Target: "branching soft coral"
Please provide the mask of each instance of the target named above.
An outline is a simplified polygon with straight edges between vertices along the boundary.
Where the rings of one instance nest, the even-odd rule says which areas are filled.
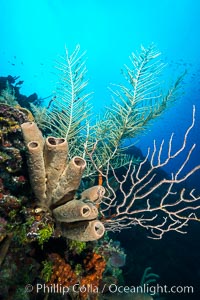
[[[64,137],[70,142],[69,157],[77,155],[87,159],[87,152],[93,151],[93,158],[98,168],[104,168],[110,161],[115,169],[128,164],[131,158],[124,154],[122,144],[125,139],[132,138],[145,129],[151,120],[156,118],[165,110],[169,103],[173,102],[176,98],[183,75],[179,76],[167,92],[163,92],[160,82],[160,78],[161,72],[165,66],[159,58],[161,53],[157,50],[153,44],[146,48],[141,47],[141,53],[132,53],[130,60],[130,66],[125,66],[123,74],[125,80],[125,84],[115,85],[112,91],[112,96],[113,100],[111,106],[106,108],[106,112],[101,120],[89,124],[88,118],[90,113],[89,93],[85,92],[87,85],[87,81],[85,77],[87,71],[84,58],[84,53],[80,54],[80,47],[77,46],[71,56],[66,48],[65,56],[60,60],[58,68],[60,72],[59,77],[60,81],[50,108],[45,112],[46,118],[42,118],[43,122],[42,127],[55,136]],[[88,162],[85,177],[95,175],[95,169],[88,158]],[[95,152],[93,150],[95,144]]]
[[[104,158],[100,160],[102,166],[111,161],[113,166],[115,167],[116,163],[122,165],[130,161],[128,156],[127,160],[122,156],[123,148],[122,144],[125,139],[133,138],[141,132],[145,130],[150,121],[158,117],[177,97],[177,93],[180,87],[184,74],[178,77],[171,87],[166,92],[162,91],[162,87],[159,79],[161,75],[162,71],[165,66],[159,58],[161,54],[152,43],[148,48],[141,47],[141,52],[138,54],[133,53],[130,57],[130,66],[125,66],[123,73],[125,80],[125,84],[113,85],[112,94],[113,101],[111,106],[106,108],[106,112],[104,118],[97,123],[94,129],[96,142],[98,141],[96,149],[94,153],[93,158],[97,161],[99,156]]]

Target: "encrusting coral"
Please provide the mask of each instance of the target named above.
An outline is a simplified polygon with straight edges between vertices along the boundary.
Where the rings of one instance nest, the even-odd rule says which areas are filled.
[[[52,268],[52,274],[50,279],[48,282],[49,286],[51,284],[60,284],[64,286],[70,286],[74,285],[77,281],[77,277],[75,273],[69,264],[65,262],[65,260],[57,254],[56,253],[52,253],[49,257],[53,265]]]
[[[98,213],[95,202],[99,202],[105,193],[105,189],[101,186],[95,186],[83,192],[80,200],[75,199],[75,194],[80,184],[82,175],[86,166],[86,161],[81,157],[75,156],[67,163],[68,147],[66,139],[62,138],[49,137],[44,140],[41,132],[35,122],[24,122],[21,127],[25,143],[27,147],[28,161],[28,166],[31,186],[38,201],[38,207],[44,210],[52,210],[53,215],[58,222],[63,222],[61,225],[62,235],[71,239],[82,241],[90,241],[98,239],[102,237],[105,231],[102,223],[97,219]]]
[[[91,297],[93,295],[98,296],[98,289],[101,283],[102,279],[106,266],[106,262],[102,256],[94,252],[93,253],[89,253],[87,257],[83,260],[83,264],[84,265],[80,266],[80,271],[78,275],[76,271],[77,270],[73,270],[69,263],[66,262],[64,258],[62,258],[59,254],[53,253],[49,255],[48,264],[46,261],[46,266],[51,266],[50,270],[48,269],[46,275],[51,275],[47,285],[58,284],[69,288],[73,286],[73,288],[70,293],[73,300],[73,294],[79,294],[79,299],[88,299],[89,293]],[[89,289],[85,287],[91,287]]]
[[[22,170],[24,163],[24,159],[23,150],[24,146],[20,125],[24,122],[29,122],[29,117],[27,113],[19,108],[15,108],[3,103],[0,103],[0,211],[5,218],[10,211],[20,209],[22,202],[26,201],[28,195],[24,188],[26,184],[26,174]]]
[[[94,252],[92,254],[87,257],[84,261],[84,267],[86,274],[86,275],[81,278],[80,282],[80,286],[89,286],[94,288],[88,292],[92,295],[88,295],[88,293],[87,289],[81,293],[81,299],[86,299],[91,298],[87,296],[96,296],[95,299],[97,298],[98,294],[97,292],[103,276],[103,272],[105,271],[106,266],[106,262],[102,256]]]

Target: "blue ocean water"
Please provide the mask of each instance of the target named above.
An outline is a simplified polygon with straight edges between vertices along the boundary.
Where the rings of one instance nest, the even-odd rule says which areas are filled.
[[[188,149],[195,143],[197,144],[190,162],[186,165],[185,172],[200,163],[200,70],[199,50],[200,46],[200,2],[196,0],[98,0],[73,1],[63,0],[0,0],[0,7],[1,14],[0,21],[1,44],[0,51],[0,62],[1,76],[19,76],[24,82],[20,91],[27,96],[35,92],[42,98],[51,95],[57,79],[54,73],[55,62],[59,55],[63,55],[65,46],[72,52],[77,44],[80,44],[82,51],[86,50],[89,85],[89,90],[94,92],[93,100],[94,113],[99,113],[110,103],[111,97],[108,87],[110,83],[120,83],[122,79],[121,70],[125,64],[129,63],[129,55],[133,52],[140,49],[140,45],[147,46],[153,42],[162,53],[164,62],[167,63],[167,69],[166,82],[171,81],[180,72],[186,69],[187,73],[183,83],[183,93],[171,107],[158,119],[153,122],[145,133],[134,140],[145,156],[148,147],[153,145],[154,138],[159,145],[163,138],[167,141],[173,131],[175,133],[173,149],[177,149],[180,145],[186,130],[191,123],[192,117],[192,106],[196,105],[196,122],[188,140]],[[199,184],[200,180],[200,174],[198,171],[190,180],[190,185],[200,190]],[[168,172],[172,172],[179,164],[184,155],[164,169]]]
[[[149,128],[144,137],[139,137],[137,145],[141,148],[144,154],[148,146],[152,145],[153,138],[159,142],[162,138],[168,139],[172,132],[177,133],[175,144],[183,135],[185,130],[190,122],[192,113],[192,105],[196,104],[197,116],[196,127],[191,138],[191,142],[199,141],[200,135],[198,131],[200,115],[198,102],[199,98],[200,70],[199,64],[200,32],[199,19],[200,5],[198,0],[161,0],[145,0],[141,1],[129,0],[122,1],[90,0],[85,1],[77,0],[76,2],[63,0],[36,1],[11,1],[2,0],[0,6],[2,14],[0,19],[1,39],[0,59],[2,76],[12,75],[16,76],[20,75],[24,83],[20,91],[26,95],[36,92],[41,99],[51,94],[57,79],[54,73],[55,60],[64,53],[65,46],[72,52],[76,45],[80,44],[82,51],[86,50],[89,85],[89,90],[94,92],[93,100],[94,113],[99,113],[105,106],[109,105],[111,97],[108,87],[110,83],[120,83],[122,79],[121,70],[126,62],[128,65],[130,53],[139,50],[141,45],[148,46],[153,42],[163,55],[163,59],[167,64],[168,71],[166,81],[171,81],[180,70],[187,69],[188,74],[184,82],[184,95],[158,120]],[[198,153],[190,163],[196,163]]]

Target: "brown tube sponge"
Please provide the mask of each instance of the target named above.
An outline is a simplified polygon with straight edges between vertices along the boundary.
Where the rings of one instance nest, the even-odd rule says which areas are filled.
[[[97,220],[92,220],[94,221],[83,222],[71,224],[70,225],[63,223],[61,225],[62,235],[67,238],[74,240],[82,241],[84,242],[97,240],[101,238],[104,234],[105,230],[104,226],[101,222]]]
[[[90,208],[91,210],[90,219],[88,217],[88,221],[89,220],[96,219],[98,216],[98,210],[96,206],[91,202],[87,202],[87,204]],[[81,201],[80,199],[79,201]]]
[[[93,201],[97,203],[99,203],[103,197],[105,193],[105,188],[103,186],[99,185],[95,186],[94,186],[85,190],[81,193],[81,200],[87,199],[91,201]]]
[[[37,142],[42,146],[44,145],[44,140],[41,132],[37,126],[37,124],[33,122],[26,122],[21,125],[22,132],[26,145],[30,142],[32,141],[36,141]]]
[[[67,158],[68,152],[68,147],[66,139],[62,138],[49,137],[45,140],[44,153],[44,157],[46,174],[47,182],[47,197],[50,201],[52,195],[52,191],[55,189],[61,175],[66,167]]]
[[[63,205],[58,207],[53,210],[53,214],[57,221],[62,222],[70,223],[73,222],[85,220],[90,220],[98,217],[98,213],[97,209],[92,207],[91,204],[85,203],[79,200],[72,200]]]
[[[40,144],[36,141],[32,141],[27,144],[28,151],[28,162],[30,181],[33,190],[35,195],[40,202],[43,204],[41,205],[46,207],[46,206],[44,202],[46,201],[46,188],[45,169],[43,155],[43,149]]]
[[[83,173],[86,166],[86,162],[83,158],[76,156],[75,156],[68,164],[60,178],[59,182],[57,186],[53,191],[52,196],[52,204],[56,203],[60,200],[66,195],[71,192],[77,190],[80,184],[81,178]]]

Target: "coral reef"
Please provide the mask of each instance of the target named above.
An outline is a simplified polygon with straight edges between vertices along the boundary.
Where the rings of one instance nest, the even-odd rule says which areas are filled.
[[[24,122],[29,120],[29,116],[22,110],[0,103],[0,212],[3,218],[6,218],[13,223],[14,218],[28,199],[30,186],[29,186],[27,177],[27,171],[24,171],[24,167],[26,163],[25,152],[23,140],[21,133],[20,125]],[[18,214],[17,219],[21,218]],[[10,222],[7,224],[11,227]]]
[[[69,240],[68,242],[69,250],[73,252],[75,254],[76,254],[80,255],[86,248],[87,247],[86,242],[82,242],[73,240]]]
[[[71,162],[67,160],[67,153],[64,149],[62,164],[62,173],[56,169],[60,161],[57,156],[57,150],[54,146],[55,138],[47,138],[47,143],[43,143],[42,134],[39,142],[43,144],[42,157],[45,168],[45,197],[40,197],[41,190],[39,184],[31,179],[27,171],[34,162],[27,160],[27,153],[21,129],[24,123],[35,126],[28,111],[1,103],[0,108],[1,150],[0,207],[0,263],[2,267],[0,272],[1,288],[1,295],[6,298],[15,299],[31,299],[34,294],[30,296],[23,294],[24,282],[34,282],[39,270],[42,279],[47,283],[55,282],[70,285],[74,283],[91,284],[99,285],[105,269],[105,260],[101,255],[92,252],[94,245],[74,240],[74,236],[86,240],[91,239],[91,222],[95,222],[96,227],[98,223],[98,207],[105,190],[102,186],[97,185],[84,190],[76,195],[76,191],[79,186],[82,172],[74,170],[74,166],[85,164],[85,160],[75,157]],[[72,240],[68,240],[62,250],[62,255],[52,252],[46,248],[47,244],[52,245],[51,239],[71,235]],[[28,138],[34,141],[36,136],[34,130]],[[88,293],[82,293],[79,298],[84,299],[88,297]],[[53,171],[60,172],[58,176],[51,176]],[[90,228],[90,233],[84,232],[83,228]],[[60,186],[62,191],[58,190],[54,190]],[[68,149],[66,141],[64,148]],[[20,256],[16,255],[20,250]],[[65,253],[68,259],[64,259]],[[60,139],[62,144],[64,139]],[[38,180],[36,175],[34,180]]]
[[[50,254],[48,262],[45,262],[42,272],[43,279],[45,277],[49,277],[50,273],[50,278],[46,284],[49,285],[58,284],[62,286],[66,286],[69,288],[73,286],[73,289],[71,289],[70,293],[72,297],[79,292],[79,299],[88,299],[88,296],[95,296],[95,300],[98,295],[97,289],[98,289],[102,281],[103,275],[104,270],[105,272],[106,263],[103,257],[99,254],[93,252],[88,254],[80,265],[75,265],[74,270],[66,260],[59,255],[55,253]],[[89,289],[86,287],[92,287]]]
[[[69,298],[82,300],[99,298],[98,288],[106,284],[123,282],[122,269],[126,263],[126,255],[119,242],[112,240],[107,236],[99,241],[103,237],[105,229],[113,231],[138,224],[155,232],[160,239],[165,232],[172,230],[180,232],[189,220],[199,220],[195,214],[182,217],[179,212],[185,212],[187,207],[180,210],[173,210],[174,202],[166,203],[168,194],[177,194],[171,188],[173,184],[185,180],[178,175],[189,160],[193,147],[181,166],[170,180],[160,178],[153,187],[154,171],[166,165],[171,158],[177,156],[186,148],[187,137],[194,124],[194,112],[192,124],[185,134],[183,144],[175,153],[171,155],[172,137],[169,142],[169,148],[167,160],[161,163],[162,146],[157,150],[155,144],[152,156],[147,155],[142,162],[124,153],[123,143],[127,138],[131,138],[143,130],[150,121],[160,115],[169,102],[174,101],[183,76],[179,77],[168,91],[158,95],[156,91],[159,73],[164,66],[157,58],[160,54],[152,45],[147,49],[143,48],[140,55],[131,54],[131,67],[125,67],[125,76],[128,86],[119,85],[113,92],[114,101],[101,120],[92,125],[88,121],[90,107],[87,94],[82,93],[87,84],[84,78],[86,70],[77,46],[71,57],[67,51],[61,69],[63,77],[56,95],[45,109],[38,108],[35,95],[24,99],[28,102],[20,108],[22,98],[19,92],[20,83],[13,85],[17,78],[9,77],[3,81],[2,88],[0,83],[0,264],[0,297],[8,299],[35,299],[35,287],[37,282],[48,285],[58,284],[71,287],[75,285],[91,288],[75,292],[70,289]],[[141,201],[166,182],[170,185],[156,203],[152,204],[151,199],[141,205]],[[32,284],[34,292],[24,296],[23,289],[26,283]],[[142,284],[156,279],[155,275],[151,278],[147,268]],[[36,116],[36,120],[41,120],[42,124],[37,124],[32,114],[26,109],[30,107],[41,116]],[[136,299],[152,299],[149,295],[140,294],[132,296]],[[116,169],[126,165],[126,172],[118,176]],[[150,158],[150,169],[143,175],[143,168]],[[173,225],[169,224],[167,218],[162,221],[163,215],[168,213]],[[181,200],[187,206],[189,200],[184,198],[184,190],[181,195]],[[200,168],[198,165],[184,177],[188,177]],[[46,293],[45,298],[54,299],[54,295]],[[158,151],[158,164],[153,163]],[[194,203],[200,199],[192,194]],[[175,205],[183,203],[176,199]],[[55,296],[62,300],[62,295]],[[197,203],[195,210],[200,209]],[[147,218],[147,213],[153,213]],[[127,190],[128,179],[130,183]],[[156,224],[157,219],[161,224]]]
[[[35,104],[39,105],[41,103],[41,99],[38,99],[38,97],[36,93],[34,93],[29,96],[28,97],[20,93],[20,89],[23,83],[23,81],[18,79],[21,76],[16,76],[14,77],[10,75],[6,77],[0,77],[0,103],[4,103],[13,106],[18,105],[31,111],[31,104]]]
[[[49,286],[51,284],[60,284],[64,286],[68,286],[69,287],[73,285],[77,282],[77,277],[76,275],[69,264],[65,262],[65,260],[55,253],[51,253],[53,254],[49,255],[49,258],[52,263],[52,274],[49,281],[48,282]]]
[[[30,299],[25,292],[22,298],[22,290],[24,293],[24,287],[26,282],[33,282],[38,273],[39,268],[39,264],[31,255],[31,250],[30,246],[22,247],[21,245],[17,244],[15,240],[10,239],[9,250],[7,252],[0,270],[0,295],[1,299],[25,299]],[[18,296],[21,290],[21,298]]]
[[[95,297],[94,296],[95,300],[98,297],[97,290],[101,283],[103,276],[103,272],[105,271],[106,263],[106,262],[102,256],[94,252],[90,255],[85,258],[84,263],[85,276],[82,277],[80,281],[80,286],[89,286],[93,288],[94,289],[90,291],[90,298],[93,294]],[[81,298],[83,299],[87,299],[88,295],[88,291],[87,290],[81,293]]]
[[[114,241],[106,236],[98,243],[98,246],[96,250],[96,251],[102,255],[107,259],[108,265],[109,267],[114,268],[121,267],[125,265],[126,261],[126,255],[123,248],[121,248],[120,243],[119,241]]]
[[[8,105],[0,103],[0,171],[1,177],[8,183],[10,179],[10,186],[15,182],[12,182],[11,178],[14,174],[18,175],[22,167],[23,161],[23,153],[24,149],[23,138],[22,138],[20,125],[24,122],[29,121],[30,116],[27,111],[23,110],[19,108],[14,108]],[[16,182],[20,183],[19,182],[23,183],[23,174],[21,174],[12,179]]]

